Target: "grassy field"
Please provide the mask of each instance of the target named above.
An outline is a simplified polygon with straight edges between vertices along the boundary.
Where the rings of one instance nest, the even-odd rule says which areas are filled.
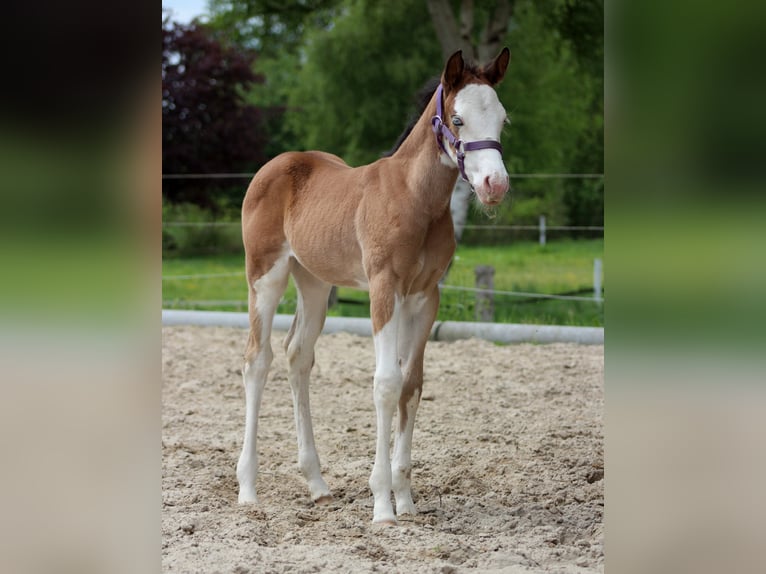
[[[495,267],[494,285],[496,290],[546,294],[574,294],[583,298],[593,294],[593,259],[603,257],[603,239],[594,240],[558,241],[542,246],[532,242],[520,242],[505,246],[482,247],[468,246],[459,247],[443,289],[439,316],[441,320],[475,320],[474,293],[449,289],[450,286],[475,287],[475,266],[488,265]],[[242,255],[222,255],[191,258],[164,259],[163,264],[163,307],[196,309],[246,311],[247,290],[244,279],[244,264]],[[497,293],[495,297],[495,322],[603,326],[603,306],[592,301],[546,300]],[[328,312],[335,316],[369,316],[369,305],[367,292],[340,287],[338,294],[340,302]],[[296,292],[291,282],[278,309],[278,313],[293,313],[296,305]],[[197,278],[183,278],[191,275],[205,275]]]

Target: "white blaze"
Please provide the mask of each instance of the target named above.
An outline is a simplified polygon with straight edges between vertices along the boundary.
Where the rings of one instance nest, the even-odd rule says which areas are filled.
[[[464,142],[488,140],[500,141],[500,135],[506,119],[506,111],[500,102],[494,89],[490,85],[468,84],[456,96],[454,106],[454,115],[460,117],[463,123],[458,132],[458,137]],[[465,172],[471,184],[483,200],[490,191],[485,185],[488,177],[492,183],[507,182],[508,175],[500,151],[493,149],[482,149],[467,152],[464,162]],[[452,122],[452,117],[445,118],[445,122]],[[450,151],[450,155],[455,159],[454,152]]]

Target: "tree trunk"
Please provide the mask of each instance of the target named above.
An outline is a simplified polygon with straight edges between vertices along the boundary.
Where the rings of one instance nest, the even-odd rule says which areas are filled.
[[[473,0],[462,0],[460,10],[460,38],[463,49],[464,57],[475,60],[477,56],[474,45],[472,40],[474,24],[474,4]]]
[[[426,0],[427,7],[439,41],[445,62],[456,50],[463,50],[464,58],[477,60],[481,64],[486,63],[499,53],[508,30],[509,22],[513,12],[514,0],[496,0],[495,6],[491,16],[477,38],[474,34],[475,14],[474,0],[462,0],[457,17],[453,10],[451,0]]]
[[[503,47],[503,43],[508,31],[509,22],[512,15],[513,7],[511,0],[498,0],[493,14],[482,31],[480,39],[477,45],[477,58],[481,63],[485,63],[496,56]]]
[[[465,56],[473,57],[473,48],[470,42],[464,42],[449,0],[426,0],[427,5],[442,51],[444,62],[457,50],[463,50]],[[471,3],[471,22],[473,18],[472,0],[464,0],[464,3]]]
[[[444,62],[456,51],[461,49],[465,58],[475,60],[482,65],[486,64],[499,53],[508,31],[509,24],[513,11],[514,0],[497,0],[494,11],[483,28],[478,38],[474,39],[474,25],[475,21],[474,0],[461,0],[458,20],[456,20],[450,0],[425,0],[441,46]],[[450,207],[455,228],[455,240],[460,242],[467,219],[471,195],[471,190],[468,183],[458,178],[451,198]]]

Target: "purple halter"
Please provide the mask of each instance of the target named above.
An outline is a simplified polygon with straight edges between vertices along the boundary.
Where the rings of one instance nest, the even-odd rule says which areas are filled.
[[[454,136],[444,123],[442,116],[444,112],[443,107],[443,88],[440,82],[436,92],[436,98],[437,112],[431,121],[438,145],[443,152],[447,153],[443,139],[445,136],[456,152],[458,168],[461,176],[465,181],[469,181],[464,169],[464,161],[466,152],[484,149],[497,149],[502,157],[503,149],[501,143],[493,140],[483,140],[471,142],[464,142]]]

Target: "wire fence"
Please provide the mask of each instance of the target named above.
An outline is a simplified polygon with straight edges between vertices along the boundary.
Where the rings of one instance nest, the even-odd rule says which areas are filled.
[[[237,221],[207,222],[195,222],[169,221],[161,223],[163,227],[238,227],[242,224]],[[491,225],[465,224],[464,230],[486,230],[509,231],[540,230],[540,225]],[[545,229],[549,231],[604,231],[604,226],[547,226],[546,224]]]
[[[184,274],[165,276],[161,277],[163,281],[168,280],[189,280],[204,279],[239,276],[244,278],[244,272],[228,272],[226,273],[219,273],[197,274]]]
[[[580,301],[597,302],[603,302],[603,298],[599,293],[589,297],[561,294],[551,294],[491,289],[491,294],[499,296],[508,296],[525,298]],[[230,272],[228,273],[200,274],[169,275],[162,277],[162,281],[193,280],[229,277],[240,277],[244,280],[245,276],[244,272]],[[184,300],[185,303],[196,305],[208,304],[212,306],[227,305],[238,306],[247,304],[247,300],[216,300],[196,301]],[[439,285],[440,290],[460,291],[474,293],[486,293],[488,289],[456,285]],[[166,302],[173,303],[171,300]]]
[[[565,173],[556,174],[536,173],[530,173],[526,174],[509,174],[510,179],[596,179],[603,178],[605,174],[591,173],[583,173],[579,174]],[[162,179],[239,179],[252,178],[255,173],[191,173],[187,174],[162,174]]]
[[[592,287],[564,293],[551,293],[488,288],[480,286],[473,286],[446,283],[441,285],[442,305],[450,305],[471,314],[475,308],[477,313],[483,299],[489,297],[494,305],[496,298],[501,308],[501,301],[512,301],[518,303],[531,303],[560,302],[575,305],[594,305],[600,309],[604,301],[602,274],[603,270],[601,258],[593,260],[593,276]],[[508,239],[514,232],[537,232],[539,244],[545,246],[548,232],[584,232],[603,236],[604,225],[547,225],[545,216],[540,215],[537,225],[466,224],[463,230],[484,233],[489,232],[501,237],[507,234]],[[209,298],[169,298],[163,300],[163,307],[178,308],[210,308],[247,309],[247,299],[213,297]],[[219,280],[227,280],[240,277],[244,286],[245,274],[243,270],[231,272],[181,273],[162,276],[163,286],[188,281],[213,282]],[[162,221],[163,229],[180,228],[200,229],[209,228],[233,233],[242,224],[238,221]],[[236,179],[253,178],[253,173],[190,173],[186,174],[163,174],[163,180]],[[603,174],[594,173],[572,174],[550,174],[530,173],[526,174],[510,174],[510,179],[603,179]],[[369,305],[369,300],[348,297],[339,301],[347,306],[358,307]],[[213,289],[200,290],[227,295],[229,291]],[[297,302],[282,300],[289,311]]]
[[[548,225],[545,216],[541,214],[536,225],[505,225],[467,224],[463,226],[463,232],[479,232],[488,237],[494,237],[496,241],[506,233],[537,231],[538,244],[546,246],[549,232],[599,232],[603,234],[605,226]],[[163,229],[180,228],[202,229],[207,228],[229,229],[233,230],[240,227],[241,223],[237,221],[222,221],[214,222],[197,221],[193,222],[179,221],[168,221],[163,223]],[[499,242],[503,242],[502,238]]]
[[[565,301],[580,301],[601,303],[604,301],[603,297],[591,297],[519,292],[512,291],[492,290],[492,296],[501,296],[526,297],[537,299],[547,299]],[[244,307],[248,305],[248,300],[191,300],[187,299],[179,300],[169,300],[163,300],[163,306],[170,306],[177,307],[180,303],[182,306],[229,307]],[[466,287],[450,285],[439,286],[441,290],[452,290],[476,293],[487,293],[484,289]],[[364,303],[362,300],[357,303]]]
[[[441,297],[440,317],[447,320],[470,321],[490,321],[502,323],[523,323],[603,325],[603,311],[604,297],[601,258],[593,260],[593,276],[591,286],[584,287],[580,271],[579,288],[563,292],[551,292],[497,288],[481,284],[477,272],[475,286],[464,284],[468,279],[464,270],[451,281],[448,274],[446,283],[439,285]],[[203,273],[173,273],[162,276],[164,295],[162,305],[165,309],[213,309],[243,312],[248,310],[246,275],[242,268],[238,271]],[[341,288],[336,290],[330,306],[331,314],[352,317],[369,317],[369,294],[356,289]],[[278,309],[278,313],[293,314],[297,308],[297,293],[293,286],[283,294]]]

